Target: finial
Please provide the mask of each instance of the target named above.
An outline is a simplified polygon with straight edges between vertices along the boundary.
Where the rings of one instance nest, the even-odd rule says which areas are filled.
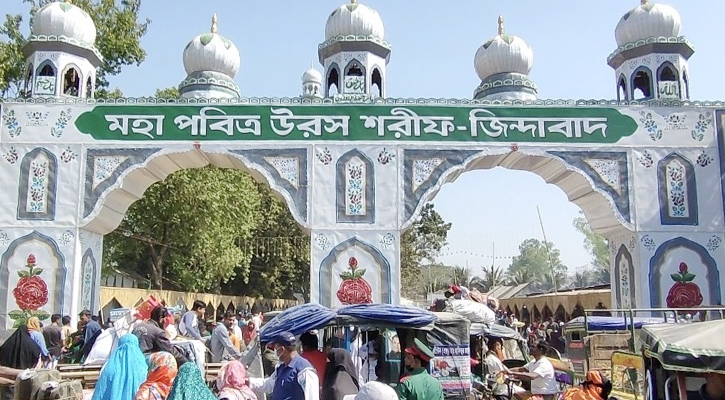
[[[71,0],[65,0],[65,3],[72,4]]]
[[[211,33],[216,34],[218,31],[218,19],[216,13],[214,13],[212,18]]]
[[[357,2],[357,0],[351,0],[351,4],[356,4]]]
[[[503,15],[499,15],[498,20],[498,35],[503,35],[504,33],[504,19]]]
[[[644,5],[648,3],[648,0],[639,0],[641,1],[641,5]]]

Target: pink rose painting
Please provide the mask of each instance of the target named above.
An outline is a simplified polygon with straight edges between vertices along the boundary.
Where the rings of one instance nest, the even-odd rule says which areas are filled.
[[[18,271],[19,279],[16,286],[12,292],[16,302],[20,310],[9,311],[8,315],[14,322],[14,329],[26,322],[26,320],[33,316],[38,317],[41,321],[49,318],[50,314],[40,309],[48,303],[49,297],[48,288],[46,283],[40,275],[44,271],[36,266],[36,259],[34,254],[29,254],[27,258],[25,268]]]

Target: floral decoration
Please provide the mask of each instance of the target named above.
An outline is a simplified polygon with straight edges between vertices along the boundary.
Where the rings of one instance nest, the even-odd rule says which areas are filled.
[[[68,163],[76,159],[77,155],[69,146],[61,153],[61,157],[60,157],[63,162]]]
[[[11,109],[6,109],[5,113],[3,114],[2,118],[7,128],[9,136],[12,138],[19,136],[22,132],[22,128],[19,123],[15,114],[15,110]]]
[[[44,212],[46,208],[47,192],[47,183],[49,172],[48,170],[49,164],[48,160],[44,157],[38,157],[30,163],[30,175],[28,192],[29,196],[28,203],[28,212]]]
[[[317,151],[316,155],[319,161],[324,165],[329,165],[332,161],[332,157],[330,152],[328,148],[326,146],[324,149],[320,150]]]
[[[324,234],[320,233],[319,233],[314,238],[315,242],[320,249],[325,250],[331,246],[331,242],[330,241]]]
[[[27,122],[26,126],[47,126],[46,122],[49,112],[34,111],[30,112],[26,112],[28,122]]]
[[[712,157],[707,154],[706,154],[705,150],[702,150],[701,154],[698,156],[696,161],[699,166],[704,167],[708,166],[710,164],[714,161]]]
[[[337,292],[337,296],[341,303],[345,305],[358,304],[368,304],[372,303],[372,288],[369,284],[363,277],[366,272],[366,269],[358,269],[358,260],[354,257],[350,257],[348,261],[349,270],[340,274],[342,281]]]
[[[74,234],[71,230],[67,230],[58,238],[58,242],[62,245],[66,245],[72,241],[73,241],[74,237],[75,237]]]
[[[12,292],[16,302],[20,309],[8,312],[8,316],[14,321],[14,329],[23,324],[30,318],[34,316],[42,320],[49,318],[49,314],[39,308],[47,304],[49,299],[47,285],[40,275],[44,270],[36,266],[36,259],[34,254],[29,254],[26,261],[25,269],[18,271],[19,280]]]
[[[394,234],[390,233],[386,233],[381,239],[380,241],[380,245],[382,249],[388,250],[392,248],[394,244],[395,240]]]
[[[686,171],[684,166],[675,159],[666,165],[669,210],[670,216],[677,217],[686,217],[688,214],[687,206],[685,201],[687,188],[685,178]]]
[[[3,156],[6,161],[11,164],[13,164],[17,162],[19,158],[18,152],[17,151],[14,147],[10,147],[5,153]]]
[[[711,123],[711,112],[708,111],[699,115],[698,121],[696,123],[694,128],[691,133],[691,135],[694,140],[701,141],[704,139],[704,134],[707,129]]]
[[[687,126],[685,123],[687,115],[679,113],[673,113],[668,115],[664,118],[667,125],[666,130],[686,130]]]
[[[6,232],[5,232],[2,230],[0,230],[0,246],[3,246],[8,244],[9,242],[9,237]]]
[[[519,149],[519,145],[516,143],[514,143],[510,145],[510,148],[511,152],[517,152]]]
[[[663,134],[662,131],[654,120],[653,116],[651,112],[644,111],[640,111],[641,116],[640,121],[644,126],[648,133],[652,141],[656,141],[661,139]]]
[[[380,164],[385,165],[386,165],[391,162],[395,155],[387,150],[387,149],[383,148],[383,149],[379,154],[377,159]]]
[[[71,118],[72,109],[68,108],[67,110],[62,110],[58,119],[55,124],[55,126],[51,128],[51,135],[56,138],[60,138],[63,134],[63,132]]]
[[[709,239],[709,240],[706,246],[709,251],[714,251],[718,249],[722,242],[722,238],[720,236],[714,235]]]
[[[641,241],[646,249],[650,251],[652,251],[656,248],[656,244],[652,238],[648,235],[646,235],[641,238]]]
[[[703,298],[700,288],[696,283],[692,282],[696,276],[688,271],[687,263],[681,262],[678,269],[678,273],[671,274],[671,278],[675,282],[669,290],[666,299],[667,306],[670,308],[689,308],[696,307],[702,304]]]
[[[654,162],[653,158],[650,152],[646,150],[645,150],[639,158],[638,156],[638,161],[642,166],[646,168],[650,168],[653,164]]]

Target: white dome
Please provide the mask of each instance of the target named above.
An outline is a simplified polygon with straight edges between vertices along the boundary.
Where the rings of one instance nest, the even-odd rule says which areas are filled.
[[[676,9],[668,5],[662,4],[658,4],[645,1],[641,4],[624,15],[620,20],[615,31],[615,37],[618,46],[623,46],[627,44],[652,37],[679,37],[681,29],[681,19],[679,14]]]
[[[325,39],[329,40],[338,36],[346,36],[350,35],[361,36],[372,36],[380,39],[384,39],[384,25],[378,12],[368,7],[353,0],[352,3],[343,5],[333,12],[328,18],[325,29]]]
[[[183,54],[183,62],[187,74],[203,71],[213,71],[221,73],[233,78],[238,71],[241,63],[241,59],[239,51],[231,41],[216,33],[216,17],[213,18],[212,29],[211,33],[202,34],[194,38],[186,47]]]
[[[31,34],[37,36],[63,36],[84,43],[94,45],[97,33],[95,25],[89,14],[80,8],[68,2],[53,2],[44,6],[37,11],[32,20]]]
[[[474,59],[474,67],[480,79],[484,80],[492,75],[503,73],[519,73],[524,75],[528,75],[533,65],[533,52],[529,45],[522,39],[516,36],[504,34],[500,34],[484,44],[478,50]]]
[[[311,68],[305,72],[302,77],[302,81],[303,83],[307,82],[322,83],[322,74],[317,70],[313,68]]]

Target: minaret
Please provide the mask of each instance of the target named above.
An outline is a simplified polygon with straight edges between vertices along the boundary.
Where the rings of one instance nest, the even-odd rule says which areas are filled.
[[[183,60],[185,69],[188,74],[186,78],[179,86],[180,95],[184,98],[239,98],[241,94],[240,89],[234,81],[235,76],[239,69],[241,62],[240,54],[235,44],[218,33],[218,20],[216,14],[213,14],[210,32],[196,36],[184,49]]]
[[[384,26],[378,12],[354,0],[348,4],[344,4],[332,13],[327,21],[325,31],[325,41],[318,46],[319,62],[324,66],[324,96],[350,99],[363,98],[385,97],[387,88],[386,81],[386,67],[389,61],[391,46],[384,39]]]
[[[519,37],[505,33],[503,16],[498,16],[498,34],[479,48],[474,59],[474,66],[481,83],[474,92],[474,99],[483,100],[537,100],[537,88],[533,81],[528,77],[533,65],[533,52],[527,43]]]
[[[641,0],[639,5],[625,14],[620,20],[614,32],[618,48],[608,57],[608,63],[615,71],[615,79],[617,90],[617,99],[621,101],[636,100],[688,100],[689,96],[688,60],[695,53],[692,44],[684,37],[680,36],[681,22],[679,13],[671,6],[651,2],[647,0]]]
[[[31,34],[22,50],[26,58],[26,79],[21,95],[25,97],[61,97],[92,98],[94,93],[97,69],[102,63],[102,56],[95,46],[96,34],[96,27],[88,13],[66,0],[65,2],[51,2],[40,8],[32,18]]]
[[[322,74],[318,71],[311,65],[309,69],[303,74],[302,79],[302,97],[309,99],[319,99],[323,98],[322,93]]]

